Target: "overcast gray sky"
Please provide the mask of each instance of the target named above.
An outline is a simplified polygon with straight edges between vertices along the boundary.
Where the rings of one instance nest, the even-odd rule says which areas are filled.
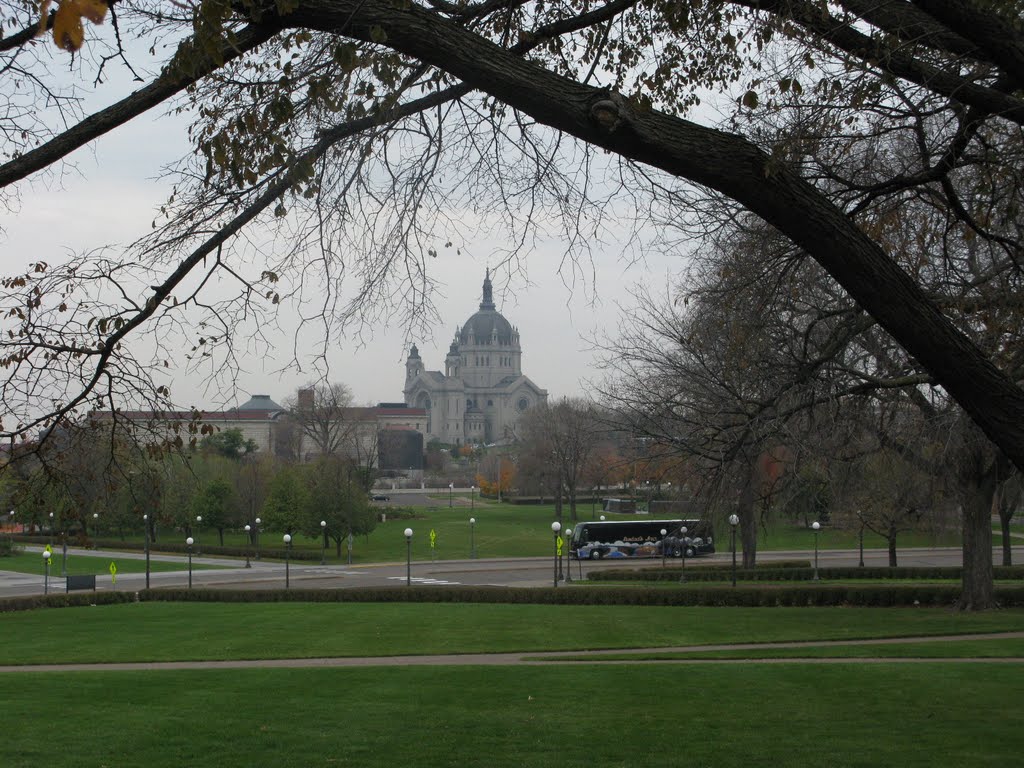
[[[183,120],[154,114],[119,129],[71,157],[79,173],[64,176],[58,184],[23,183],[20,211],[3,215],[0,245],[0,272],[11,275],[35,259],[58,263],[69,254],[107,245],[123,245],[146,233],[170,187],[159,178],[161,167],[187,150]],[[565,246],[556,240],[541,242],[525,263],[526,276],[495,273],[495,300],[500,311],[521,331],[524,372],[553,397],[581,394],[587,379],[597,378],[590,340],[614,329],[619,319],[618,303],[633,304],[627,290],[638,281],[663,287],[670,272],[682,268],[681,259],[652,254],[646,263],[628,267],[615,248],[595,251],[593,270],[582,277],[558,274]],[[454,330],[477,309],[485,268],[498,262],[494,243],[478,242],[458,256],[451,248],[430,261],[443,294],[435,299],[442,319],[433,330],[433,337],[415,339],[428,369],[441,369]],[[362,343],[350,339],[329,353],[330,379],[349,385],[359,403],[402,400],[406,351],[404,328],[378,326]],[[240,403],[251,394],[267,394],[281,402],[312,377],[311,371],[278,371],[290,355],[292,339],[280,336],[281,353],[242,359],[244,369],[234,383],[236,392],[219,382],[213,387],[201,377],[171,371],[172,394],[179,405],[213,408]],[[116,93],[111,86],[94,103],[107,104]]]

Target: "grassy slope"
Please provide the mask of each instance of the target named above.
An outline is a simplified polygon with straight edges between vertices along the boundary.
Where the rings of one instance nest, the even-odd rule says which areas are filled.
[[[492,768],[743,766],[862,768],[887,765],[916,768],[1017,765],[1024,743],[1024,708],[1015,705],[1024,695],[1024,676],[995,665],[833,666],[743,664],[730,666],[482,668],[421,668],[233,670],[190,672],[27,674],[4,677],[4,765],[8,768],[62,767],[247,768],[255,765],[287,768],[480,765]]]
[[[111,606],[31,611],[0,616],[8,659],[14,663],[82,662],[343,656],[660,647],[711,643],[887,637],[1024,630],[1024,609],[972,614],[939,609],[857,608],[674,608],[627,606],[541,606],[445,604],[197,604],[141,603]]]

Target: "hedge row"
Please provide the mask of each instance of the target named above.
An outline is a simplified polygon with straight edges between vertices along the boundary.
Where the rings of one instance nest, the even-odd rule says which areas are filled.
[[[116,591],[59,593],[0,599],[0,613],[32,609],[116,604],[139,601],[170,602],[264,603],[268,602],[455,603],[678,606],[730,606],[753,607],[802,606],[954,606],[961,590],[953,585],[874,585],[854,586],[816,583],[807,585],[680,588],[671,590],[628,587],[587,588],[517,588],[454,586],[372,587],[334,590],[291,590],[155,589],[138,592]],[[1001,607],[1024,607],[1024,587],[996,587],[996,599]]]
[[[140,592],[138,597],[143,601],[248,602],[400,602],[433,603],[437,602],[531,604],[684,606],[735,606],[758,607],[799,606],[953,606],[960,597],[960,588],[952,585],[876,585],[854,586],[818,583],[798,586],[762,586],[681,588],[672,590],[625,587],[593,588],[517,588],[454,586],[371,587],[335,590],[281,590],[159,589]],[[1024,587],[997,587],[996,598],[1002,607],[1024,606]]]
[[[4,598],[0,599],[0,613],[35,609],[117,604],[135,602],[139,599],[138,593],[126,591],[101,591],[97,592],[87,591],[85,592],[54,592],[47,595],[38,595]]]
[[[962,567],[830,567],[818,569],[819,578],[826,580],[865,579],[894,579],[959,580],[962,575]],[[630,570],[614,569],[590,572],[586,577],[592,581],[679,581],[681,570],[675,563],[673,567]],[[736,569],[737,581],[813,581],[814,569],[810,567],[759,567],[755,569]],[[730,576],[730,570],[716,567],[686,567],[685,576],[688,581],[702,582],[727,580]],[[1005,580],[1024,580],[1024,566],[994,566],[994,579]]]
[[[743,570],[792,569],[806,569],[812,567],[811,560],[789,560],[769,561],[757,564],[754,569],[743,569],[737,565],[737,574]],[[685,568],[688,573],[695,572],[730,573],[732,569],[731,563],[707,563],[699,559],[688,558]],[[680,560],[676,558],[668,558],[663,568],[658,559],[658,564],[634,569],[628,572],[637,573],[658,574],[667,570],[678,573],[682,566]]]

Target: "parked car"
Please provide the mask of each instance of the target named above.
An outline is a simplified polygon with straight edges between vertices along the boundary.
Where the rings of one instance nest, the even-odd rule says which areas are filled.
[[[390,499],[389,495],[379,494],[371,494],[371,500],[376,501],[389,501]]]

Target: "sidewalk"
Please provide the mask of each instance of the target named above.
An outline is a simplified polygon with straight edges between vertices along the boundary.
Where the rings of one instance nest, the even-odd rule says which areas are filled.
[[[945,658],[895,657],[803,657],[741,659],[653,659],[626,661],[601,658],[620,654],[660,654],[741,650],[763,650],[797,648],[818,648],[832,646],[870,646],[913,643],[933,643],[993,639],[1024,639],[1024,631],[1011,632],[846,640],[724,644],[668,647],[564,651],[538,651],[511,653],[476,653],[441,655],[366,657],[310,658],[202,661],[23,665],[0,666],[0,673],[27,672],[112,671],[187,670],[266,668],[320,668],[386,666],[481,666],[615,663],[622,664],[859,664],[977,663],[1024,664],[1024,657],[967,657]]]

